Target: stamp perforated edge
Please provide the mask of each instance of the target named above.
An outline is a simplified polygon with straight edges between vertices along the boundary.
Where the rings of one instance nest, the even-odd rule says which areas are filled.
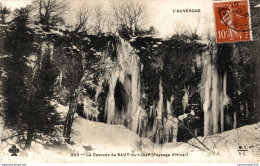
[[[215,40],[216,44],[223,44],[232,43],[247,42],[253,41],[252,27],[251,22],[251,15],[250,4],[250,0],[246,0],[248,5],[247,4],[249,16],[250,35],[250,40],[233,41],[217,42],[217,38],[215,35]],[[241,1],[245,1],[243,0],[219,0],[217,1],[215,0],[210,1],[212,2],[212,7],[214,22],[214,31],[216,36],[216,22],[215,9],[214,4],[217,3],[230,2]]]

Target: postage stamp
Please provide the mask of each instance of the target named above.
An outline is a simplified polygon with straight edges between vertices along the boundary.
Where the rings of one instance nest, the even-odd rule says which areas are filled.
[[[250,41],[252,38],[250,23],[250,14],[248,0],[239,0],[235,1],[231,0],[214,0],[213,3],[214,7],[215,25],[216,35],[216,39],[217,43],[235,42],[244,41]]]

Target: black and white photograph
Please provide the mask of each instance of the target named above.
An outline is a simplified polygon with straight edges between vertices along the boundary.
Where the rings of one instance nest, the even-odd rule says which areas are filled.
[[[2,165],[10,163],[24,166],[28,163],[200,163],[247,163],[256,166],[260,163],[260,0],[254,0],[0,0],[0,161]]]

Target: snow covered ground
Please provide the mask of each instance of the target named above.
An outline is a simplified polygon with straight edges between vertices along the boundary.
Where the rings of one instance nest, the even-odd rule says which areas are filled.
[[[77,117],[73,126],[72,140],[74,144],[70,145],[44,146],[38,143],[33,142],[31,151],[25,152],[21,150],[16,157],[11,156],[8,150],[11,146],[4,142],[0,143],[0,163],[5,163],[16,162],[20,163],[59,162],[77,162],[75,163],[84,162],[260,162],[260,123],[243,127],[204,138],[199,136],[198,140],[194,139],[191,140],[187,143],[169,143],[162,145],[156,145],[147,139],[141,138],[134,132],[127,129],[123,126],[115,125],[114,126],[102,123],[89,121],[78,116]],[[65,113],[68,108],[59,105],[58,109]],[[6,135],[9,131],[5,130],[1,126],[0,133]],[[15,142],[15,138],[9,141],[11,145]],[[201,143],[198,142],[199,139]]]

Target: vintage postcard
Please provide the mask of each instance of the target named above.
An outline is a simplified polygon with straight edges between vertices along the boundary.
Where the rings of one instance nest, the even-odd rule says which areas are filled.
[[[176,163],[235,163],[257,165],[260,161],[260,38],[260,2],[255,0],[84,0],[0,0],[0,164],[7,165],[11,164],[24,165],[31,163]]]

